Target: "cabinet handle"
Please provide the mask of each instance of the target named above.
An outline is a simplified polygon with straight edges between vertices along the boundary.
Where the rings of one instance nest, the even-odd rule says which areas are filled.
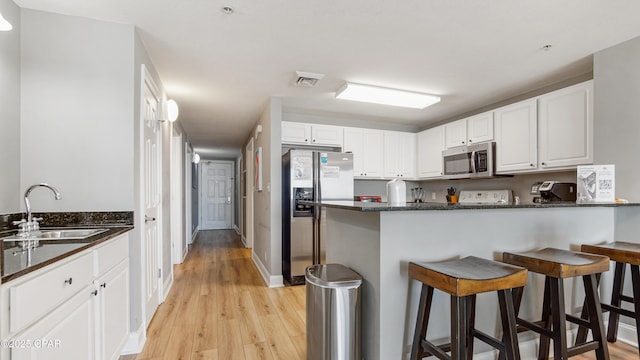
[[[472,141],[473,140],[469,139],[468,142],[471,143]]]
[[[313,139],[312,142],[316,142],[316,139]]]
[[[308,142],[308,139],[305,139],[304,142]]]
[[[94,291],[90,293],[93,294],[95,296],[99,295],[98,294],[98,290],[94,290]]]
[[[64,280],[64,283],[70,285],[72,284],[72,278],[71,276],[68,280]]]
[[[460,143],[465,144],[465,141],[463,141]]]
[[[533,167],[534,166],[531,162],[530,165],[530,167]]]
[[[545,162],[542,162],[541,165],[544,165],[542,166],[546,165]]]
[[[106,281],[104,284],[103,282],[100,286],[100,287],[105,288],[106,288]]]

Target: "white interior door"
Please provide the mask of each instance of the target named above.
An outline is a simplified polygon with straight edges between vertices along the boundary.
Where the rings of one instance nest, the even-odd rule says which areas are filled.
[[[160,169],[159,148],[159,140],[160,128],[157,119],[159,101],[158,90],[151,81],[149,76],[145,76],[144,83],[144,116],[143,120],[144,136],[144,206],[145,210],[144,237],[144,246],[143,250],[144,262],[145,290],[145,319],[148,326],[160,302],[159,286],[160,266],[159,260],[160,254],[160,235],[158,223],[158,218],[160,214],[160,197],[159,174]]]
[[[202,169],[201,194],[201,226],[203,230],[212,229],[231,229],[233,224],[233,208],[234,200],[233,171],[233,162],[223,161],[208,161],[203,163]]]
[[[185,164],[184,168],[185,174],[184,198],[185,208],[185,237],[188,245],[192,244],[192,192],[193,186],[192,181],[192,169],[193,165],[192,160],[193,154],[189,145],[186,141],[185,143]]]
[[[253,139],[251,139],[247,145],[245,150],[246,168],[245,194],[246,198],[245,205],[245,240],[246,245],[249,249],[253,247],[254,233],[253,229],[254,225],[254,208],[253,204],[254,200],[254,189],[253,191],[254,178],[253,171],[254,167],[253,163],[254,159],[254,152]]]

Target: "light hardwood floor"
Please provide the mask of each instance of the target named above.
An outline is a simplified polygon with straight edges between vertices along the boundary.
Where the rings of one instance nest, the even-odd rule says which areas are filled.
[[[266,287],[251,259],[251,250],[243,247],[234,231],[201,231],[184,263],[174,267],[175,279],[167,299],[158,309],[149,327],[145,346],[141,354],[120,357],[120,360],[158,360],[259,359],[292,360],[306,358],[305,317],[305,286],[300,286],[270,289]],[[611,360],[638,358],[638,349],[619,342],[610,346]],[[577,360],[595,359],[595,354],[591,353],[571,358]]]

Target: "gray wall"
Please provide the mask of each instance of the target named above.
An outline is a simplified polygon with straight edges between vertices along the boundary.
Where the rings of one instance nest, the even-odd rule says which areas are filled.
[[[272,277],[271,281],[279,281],[272,278],[277,277],[281,280],[282,269],[281,238],[282,234],[281,217],[281,136],[282,102],[280,98],[272,97],[256,126],[262,125],[262,132],[255,141],[254,148],[262,147],[262,157],[263,191],[255,191],[254,202],[254,240],[253,253],[259,260]]]
[[[640,152],[640,36],[631,40],[596,53],[594,57],[594,127],[594,163],[599,164],[616,164],[616,196],[635,202],[640,202],[640,172],[638,156]]]
[[[35,211],[87,211],[134,210],[134,188],[133,177],[134,163],[133,120],[135,96],[132,81],[134,75],[133,60],[133,26],[22,9],[22,64],[20,153],[21,157],[21,190],[34,183],[46,182],[56,186],[62,194],[61,201],[55,201],[49,191],[33,191],[31,199]]]
[[[12,0],[0,0],[0,10],[4,18],[13,25],[13,30],[8,32],[0,32],[0,84],[0,133],[0,170],[0,213],[14,213],[19,212],[21,195],[20,178],[20,73],[21,66],[20,43],[21,28],[20,15],[20,9]]]

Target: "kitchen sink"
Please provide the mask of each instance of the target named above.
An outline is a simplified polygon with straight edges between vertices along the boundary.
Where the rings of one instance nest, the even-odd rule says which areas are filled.
[[[82,239],[99,234],[108,230],[104,228],[93,228],[89,229],[66,229],[48,230],[44,230],[24,236],[24,234],[16,234],[2,239],[5,241],[13,241],[36,240],[59,240]]]

